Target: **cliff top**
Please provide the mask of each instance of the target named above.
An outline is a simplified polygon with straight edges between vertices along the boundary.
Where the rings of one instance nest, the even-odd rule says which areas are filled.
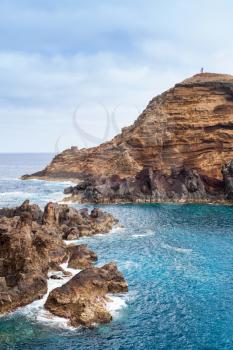
[[[187,84],[200,83],[219,82],[224,82],[233,83],[233,76],[228,74],[210,73],[201,73],[193,76],[184,80],[181,84]]]
[[[88,176],[108,176],[117,175],[122,178],[135,176],[141,170],[146,167],[169,175],[172,168],[180,169],[185,168],[197,170],[201,174],[213,178],[222,179],[221,166],[233,159],[233,75],[209,73],[201,73],[187,79],[152,100],[133,125],[123,129],[122,133],[118,135],[112,140],[92,148],[77,150],[67,150],[55,157],[51,164],[42,171],[31,176],[46,178],[79,179]]]

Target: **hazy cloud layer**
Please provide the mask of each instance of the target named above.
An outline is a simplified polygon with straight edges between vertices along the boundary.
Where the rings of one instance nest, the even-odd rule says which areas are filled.
[[[0,5],[0,121],[1,128],[0,152],[29,151],[52,151],[76,144],[81,147],[92,146],[96,143],[112,136],[122,127],[131,123],[151,98],[181,80],[199,71],[202,66],[209,71],[233,73],[233,66],[231,42],[233,30],[231,17],[233,6],[232,1],[182,1],[144,1],[68,0],[64,1],[26,0],[1,0]],[[74,126],[73,117],[75,111],[77,125],[94,137],[88,139],[79,134]]]

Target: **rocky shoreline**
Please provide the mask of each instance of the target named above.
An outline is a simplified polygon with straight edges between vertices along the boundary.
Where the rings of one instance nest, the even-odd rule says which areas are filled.
[[[74,326],[85,326],[89,327],[94,323],[105,323],[111,321],[111,315],[107,309],[108,293],[122,293],[128,290],[127,283],[113,262],[99,268],[93,266],[99,257],[85,245],[72,245],[72,239],[76,240],[80,237],[109,232],[118,221],[110,214],[95,208],[89,214],[88,209],[77,210],[66,205],[61,205],[54,203],[48,203],[43,211],[36,205],[31,205],[27,199],[20,207],[0,209],[0,314],[4,314],[31,303],[36,300],[43,298],[47,291],[47,283],[49,276],[53,279],[62,278],[57,276],[56,271],[60,272],[63,277],[70,274],[62,268],[62,264],[67,263],[68,267],[81,270],[70,281],[50,292],[45,305],[46,309],[54,314],[69,319],[70,324]],[[64,240],[71,240],[71,245],[65,244]]]
[[[223,165],[221,171],[222,175],[222,179],[211,178],[200,174],[197,171],[185,168],[178,171],[171,169],[170,176],[158,171],[155,171],[151,168],[145,168],[132,178],[122,179],[117,175],[109,177],[99,176],[89,177],[75,186],[70,186],[63,191],[68,196],[65,200],[73,202],[86,203],[100,203],[104,204],[111,203],[162,203],[166,202],[175,203],[231,203],[233,199],[233,160],[227,164]]]

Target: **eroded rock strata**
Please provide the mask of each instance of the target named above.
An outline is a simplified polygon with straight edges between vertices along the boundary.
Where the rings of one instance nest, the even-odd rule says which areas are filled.
[[[122,274],[118,271],[117,266],[113,263],[109,263],[100,268],[95,267],[86,269],[75,275],[71,280],[61,287],[55,289],[50,293],[45,305],[45,306],[49,311],[58,316],[68,318],[71,325],[76,327],[81,325],[88,327],[96,323],[107,323],[111,321],[112,317],[106,306],[108,300],[107,295],[109,293],[122,293],[128,291],[128,286]]]
[[[76,269],[83,269],[87,267],[91,267],[97,260],[97,255],[84,245],[74,246],[67,246],[63,240],[69,234],[71,229],[76,231],[72,237],[76,239],[80,236],[85,235],[89,235],[108,231],[116,221],[110,214],[95,209],[89,214],[87,209],[76,210],[65,205],[60,205],[52,203],[48,203],[43,212],[37,205],[30,205],[29,201],[25,201],[21,206],[12,209],[4,208],[0,210],[0,313],[5,313],[30,303],[35,300],[43,297],[47,291],[47,281],[49,272],[60,271],[66,275],[67,274],[60,265],[67,261],[69,266]]]
[[[86,149],[78,149],[74,147],[63,152],[55,157],[51,164],[42,171],[31,176],[33,177],[53,179],[66,178],[86,180],[90,179],[90,186],[85,186],[85,198],[89,197],[86,191],[90,191],[90,197],[93,197],[93,180],[100,177],[108,182],[114,183],[116,190],[110,189],[116,201],[121,194],[114,195],[118,192],[117,187],[120,186],[120,191],[127,197],[132,197],[132,188],[138,186],[138,177],[144,169],[150,169],[156,179],[156,189],[152,189],[153,193],[149,198],[154,201],[166,201],[173,196],[174,200],[181,197],[187,201],[194,199],[209,201],[208,192],[217,191],[220,187],[219,196],[221,200],[223,193],[221,184],[222,178],[221,168],[233,158],[233,76],[229,75],[205,73],[196,75],[176,85],[169,90],[151,100],[147,107],[132,126],[123,129],[121,133],[112,140],[97,147]],[[133,197],[143,199],[144,190],[138,192]],[[196,183],[192,189],[187,183],[189,177],[193,178],[191,187]],[[120,181],[112,181],[112,176],[118,176]],[[96,179],[99,187],[100,180]],[[180,190],[176,187],[185,187]],[[198,191],[194,189],[198,186]]]

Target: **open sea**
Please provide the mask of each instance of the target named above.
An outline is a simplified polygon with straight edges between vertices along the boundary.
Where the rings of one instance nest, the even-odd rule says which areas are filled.
[[[91,329],[71,329],[62,319],[52,318],[45,314],[42,301],[36,302],[9,315],[0,318],[0,350],[85,350],[224,350],[233,350],[233,207],[216,205],[166,205],[160,204],[146,205],[116,205],[102,206],[117,217],[125,228],[115,228],[108,234],[81,239],[76,242],[85,243],[96,252],[99,258],[98,266],[114,260],[129,283],[129,293],[116,298],[111,307],[113,315],[113,323]],[[62,192],[69,182],[58,183],[34,180],[22,181],[18,178],[24,174],[40,170],[52,159],[52,154],[0,154],[0,207],[20,205],[27,198],[43,207],[49,201],[61,201],[64,196]]]

